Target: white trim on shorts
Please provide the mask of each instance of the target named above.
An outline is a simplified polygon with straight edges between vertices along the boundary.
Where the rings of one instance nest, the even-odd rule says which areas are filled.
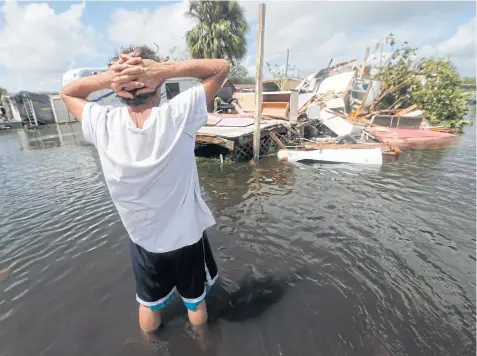
[[[174,292],[178,289],[174,286],[172,290],[164,297],[154,302],[148,302],[141,300],[137,294],[136,295],[136,301],[143,305],[149,307],[155,306],[163,303],[169,299],[174,293]]]
[[[209,280],[210,276],[207,270],[207,276],[208,278],[207,285],[204,285],[204,291],[200,297],[192,299],[188,299],[181,296],[184,302],[191,303],[198,303],[202,301],[205,297],[207,293],[207,287],[211,287],[216,281],[219,275],[217,274],[214,278]]]
[[[205,248],[204,251],[204,262],[206,278],[208,284],[211,285],[214,283],[218,275],[214,277],[214,279],[212,279],[209,271],[207,267],[207,264],[205,258]]]

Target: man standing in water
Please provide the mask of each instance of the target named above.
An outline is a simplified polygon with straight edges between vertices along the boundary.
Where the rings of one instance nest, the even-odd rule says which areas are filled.
[[[229,65],[226,60],[218,59],[191,60],[171,63],[162,61],[150,48],[132,46],[122,50],[119,57],[114,58],[107,72],[73,81],[64,87],[60,94],[68,109],[82,124],[84,137],[97,148],[106,182],[112,198],[130,238],[131,257],[136,283],[136,298],[139,303],[139,325],[143,331],[153,331],[161,325],[160,310],[170,302],[177,290],[187,308],[190,324],[201,325],[207,321],[205,297],[210,287],[216,280],[218,273],[205,230],[216,222],[201,196],[197,170],[194,153],[196,132],[207,122],[207,104],[211,103],[228,75]],[[194,77],[200,79],[201,83],[173,98],[170,102],[160,105],[160,86],[165,80],[178,77]],[[91,93],[103,89],[114,89],[125,106],[119,107],[104,106],[85,100]]]

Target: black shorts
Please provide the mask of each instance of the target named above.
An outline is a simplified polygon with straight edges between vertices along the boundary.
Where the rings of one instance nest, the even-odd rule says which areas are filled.
[[[136,300],[141,304],[155,310],[163,308],[174,299],[175,291],[179,293],[188,309],[193,310],[204,300],[207,293],[218,277],[217,268],[205,230],[202,238],[194,244],[173,251],[162,253],[151,253],[130,240],[130,253],[136,284]]]

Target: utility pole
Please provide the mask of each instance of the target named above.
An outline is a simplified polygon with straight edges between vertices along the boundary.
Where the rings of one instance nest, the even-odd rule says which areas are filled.
[[[255,96],[256,102],[256,111],[254,124],[253,145],[253,154],[254,162],[258,164],[260,148],[260,137],[261,131],[260,124],[261,120],[262,104],[262,92],[263,70],[264,35],[265,13],[265,4],[261,3],[259,6],[258,25],[257,34],[257,46],[256,69],[256,92]]]
[[[289,49],[287,49],[286,65],[285,70],[285,77],[288,78],[288,72],[289,56]]]

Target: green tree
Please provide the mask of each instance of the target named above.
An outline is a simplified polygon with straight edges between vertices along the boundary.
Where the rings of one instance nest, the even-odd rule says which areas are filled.
[[[0,88],[0,99],[5,93],[6,95],[7,91],[5,88],[1,87]]]
[[[248,70],[244,66],[239,64],[234,64],[236,65],[232,65],[230,70],[229,77],[233,84],[254,84],[256,79],[249,75]]]
[[[461,79],[454,66],[448,59],[440,58],[422,58],[416,65],[416,70],[422,81],[414,81],[411,90],[413,102],[425,111],[426,117],[431,124],[449,126],[454,128],[459,127],[466,122],[462,120],[468,109],[466,104],[465,97],[460,91]]]
[[[281,66],[276,64],[272,66],[271,64],[267,62],[266,65],[269,73],[271,74],[272,78],[280,90],[285,90],[285,86],[288,81],[289,77],[290,79],[290,74],[295,74],[296,72],[296,68],[293,64],[288,66],[288,70],[286,71],[284,66]],[[295,76],[296,78],[296,75],[291,75],[292,77]]]
[[[244,9],[235,1],[208,1],[190,0],[187,15],[192,18],[198,20],[197,25],[192,29],[186,33],[186,40],[189,51],[193,58],[224,58],[229,60],[233,65],[235,61],[242,59],[246,55],[247,44],[245,35],[248,30],[248,25],[244,16]]]
[[[405,41],[401,46],[396,48],[396,41],[391,33],[386,39],[376,46],[376,50],[382,53],[385,45],[389,46],[389,54],[385,61],[381,59],[382,66],[375,79],[382,80],[382,90],[393,89],[378,103],[378,109],[400,109],[415,104],[424,112],[424,116],[430,124],[459,128],[467,122],[462,119],[467,112],[467,106],[465,102],[465,98],[460,91],[461,79],[451,61],[444,58],[433,57],[416,59],[417,49],[410,46]]]

